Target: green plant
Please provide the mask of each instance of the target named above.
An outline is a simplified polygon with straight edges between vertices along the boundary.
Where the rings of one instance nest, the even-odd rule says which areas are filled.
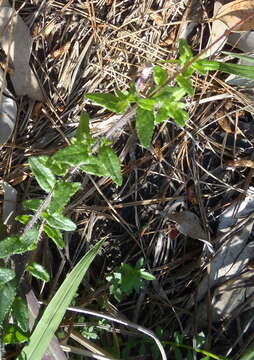
[[[43,199],[36,198],[24,201],[24,208],[30,211],[30,215],[22,215],[15,218],[21,223],[26,225],[20,234],[5,237],[0,242],[0,257],[1,261],[0,274],[0,325],[2,329],[4,343],[12,343],[23,342],[28,339],[28,328],[27,324],[28,314],[26,303],[19,297],[18,280],[23,274],[16,274],[9,266],[9,256],[16,254],[21,254],[36,249],[40,237],[43,233],[51,239],[58,247],[63,248],[64,244],[62,231],[74,231],[76,227],[75,223],[64,214],[64,210],[71,197],[80,189],[81,183],[71,182],[71,175],[74,169],[79,169],[88,173],[100,176],[109,176],[119,186],[122,182],[119,160],[111,148],[109,140],[103,139],[97,147],[96,155],[94,149],[96,141],[90,135],[88,114],[83,114],[75,137],[68,146],[51,156],[29,157],[29,164],[33,174],[43,192]],[[23,271],[27,271],[43,281],[49,281],[49,275],[41,265],[34,262],[24,266]],[[15,323],[10,326],[9,319],[12,314]]]
[[[143,268],[144,259],[142,258],[136,262],[135,268],[127,264],[122,264],[118,267],[110,274],[106,276],[106,279],[109,284],[109,289],[110,293],[116,300],[120,302],[126,296],[130,295],[134,291],[138,294],[143,287],[144,289],[144,280],[155,280],[155,277]]]
[[[149,146],[151,142],[155,126],[170,118],[174,120],[180,127],[184,126],[188,118],[188,114],[184,109],[185,105],[184,100],[185,95],[194,96],[195,90],[193,86],[191,78],[194,72],[204,75],[209,71],[219,71],[234,74],[253,79],[254,78],[253,67],[249,66],[209,60],[204,58],[205,54],[198,56],[193,56],[191,49],[185,40],[179,39],[179,51],[180,55],[177,60],[173,60],[163,61],[163,63],[175,63],[179,68],[175,76],[169,78],[167,71],[162,67],[157,65],[153,67],[153,86],[148,89],[145,95],[138,92],[134,83],[132,83],[129,90],[124,92],[116,90],[115,95],[107,93],[93,93],[85,95],[94,103],[98,104],[115,113],[123,113],[127,110],[129,106],[135,104],[135,124],[137,135],[141,144],[145,147]],[[233,53],[225,53],[237,58],[243,58],[254,62],[253,58]],[[169,86],[174,79],[178,86]]]

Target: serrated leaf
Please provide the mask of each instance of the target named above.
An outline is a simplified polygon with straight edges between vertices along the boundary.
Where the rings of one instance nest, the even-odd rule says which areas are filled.
[[[67,164],[71,166],[76,166],[87,163],[86,162],[86,161],[89,157],[88,151],[86,146],[82,144],[74,144],[68,146],[61,150],[60,150],[52,156],[53,161],[58,162],[63,164]]]
[[[51,214],[50,215],[47,213],[43,213],[42,215],[46,220],[47,224],[54,228],[67,231],[74,231],[76,228],[76,224],[72,222],[69,218],[66,217],[61,214],[57,213]]]
[[[138,101],[138,106],[145,110],[153,111],[155,105],[157,101],[154,99],[139,98]]]
[[[11,236],[4,239],[0,241],[0,258],[4,258],[11,255],[16,254],[20,254],[32,249],[34,244],[37,242],[39,233],[37,228],[33,227],[29,232],[22,236]]]
[[[157,85],[162,86],[166,83],[168,79],[168,75],[167,71],[162,68],[159,66],[155,66],[153,69],[153,76],[154,80]]]
[[[72,196],[80,189],[81,185],[80,183],[71,182],[67,182],[62,180],[59,180],[56,184],[53,190],[52,200],[51,200],[50,204],[47,209],[47,212],[50,214],[58,212],[62,212],[65,206],[69,201]]]
[[[12,311],[13,317],[18,323],[23,332],[27,332],[29,328],[28,325],[28,309],[27,304],[24,299],[23,299],[19,296],[17,296],[14,301],[12,307]]]
[[[45,192],[49,193],[53,188],[55,184],[55,177],[51,170],[46,166],[47,160],[48,162],[48,157],[46,156],[40,156],[38,157],[30,157],[28,161],[31,168],[32,172],[40,186]]]
[[[128,100],[117,97],[111,94],[95,93],[90,93],[92,94],[87,94],[86,97],[87,98],[91,100],[95,103],[100,105],[113,112],[118,113],[123,113],[127,108],[129,104]]]
[[[47,236],[52,239],[57,246],[62,249],[64,246],[64,242],[62,233],[59,229],[53,228],[46,224],[45,223],[43,230],[44,228],[44,232],[48,235]]]
[[[189,95],[193,96],[194,94],[194,88],[193,88],[191,80],[189,78],[182,76],[184,75],[180,75],[176,77],[176,80],[179,86],[183,88]]]
[[[0,326],[2,325],[4,320],[6,316],[10,310],[13,303],[14,299],[16,295],[16,283],[15,279],[12,280],[6,283],[0,287]]]
[[[27,266],[27,270],[35,277],[43,281],[48,282],[50,279],[50,277],[48,273],[45,268],[41,265],[35,262],[34,262]]]
[[[154,117],[153,112],[145,110],[139,107],[138,107],[136,111],[136,129],[138,137],[141,143],[144,147],[149,147],[152,139],[154,127]]]
[[[24,209],[29,210],[37,211],[42,203],[43,201],[43,200],[36,198],[32,199],[31,199],[23,201],[22,204]]]
[[[116,154],[114,152],[109,146],[105,145],[101,146],[98,153],[98,157],[102,165],[103,163],[105,167],[108,174],[116,184],[120,186],[122,183],[121,166],[120,161]]]
[[[80,122],[76,132],[76,139],[80,142],[84,142],[85,144],[90,142],[91,138],[89,124],[89,118],[87,113],[86,112],[82,114],[80,118]]]
[[[217,61],[199,60],[192,65],[194,69],[198,71],[203,74],[206,74],[207,71],[215,71],[219,69],[219,65]]]
[[[29,344],[24,347],[21,354],[18,358],[20,360],[28,360],[41,359],[47,348],[55,332],[59,326],[66,311],[77,291],[78,287],[85,275],[85,274],[91,263],[99,251],[104,241],[100,241],[89,251],[87,253],[73,269],[68,275],[52,299],[44,312],[30,338]]]
[[[22,343],[28,340],[28,336],[19,328],[16,325],[10,324],[6,326],[5,329],[3,337],[3,343],[6,344],[17,344]]]
[[[15,278],[15,272],[11,269],[0,267],[0,286],[1,286],[6,283],[10,281]]]

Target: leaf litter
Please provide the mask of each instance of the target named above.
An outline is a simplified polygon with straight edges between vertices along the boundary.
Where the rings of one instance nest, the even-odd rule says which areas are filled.
[[[173,339],[176,331],[182,331],[193,337],[195,318],[205,314],[200,324],[205,334],[212,333],[212,351],[224,355],[233,347],[233,352],[240,349],[238,325],[244,321],[241,309],[251,309],[251,261],[254,256],[252,245],[252,194],[248,192],[253,185],[252,167],[228,167],[229,161],[252,161],[253,141],[251,128],[253,120],[250,110],[250,97],[236,85],[227,84],[222,74],[212,73],[205,78],[193,77],[196,88],[194,98],[186,99],[190,120],[182,130],[170,121],[159,126],[151,146],[147,149],[141,148],[137,141],[131,118],[127,126],[117,131],[112,138],[113,145],[122,160],[123,185],[117,188],[106,178],[90,178],[83,173],[77,174],[73,180],[82,183],[83,189],[66,208],[77,225],[77,231],[64,236],[66,245],[63,251],[50,246],[45,238],[41,239],[39,250],[34,254],[53,276],[49,287],[30,289],[46,301],[50,298],[69,270],[98,239],[106,238],[102,254],[90,269],[76,300],[78,306],[92,306],[100,311],[100,303],[105,303],[109,313],[117,317],[125,316],[152,330],[157,327],[164,330],[165,339]],[[91,130],[94,136],[103,136],[121,117],[93,106],[83,97],[87,92],[112,92],[116,89],[126,90],[133,79],[139,87],[149,85],[141,69],[148,69],[164,60],[175,59],[177,55],[176,42],[180,24],[187,20],[185,1],[150,2],[102,1],[87,2],[77,1],[24,2],[16,0],[15,5],[15,18],[23,32],[26,44],[19,54],[24,54],[24,64],[16,64],[15,52],[9,54],[15,71],[24,69],[25,81],[17,86],[7,81],[7,88],[11,96],[11,128],[5,137],[1,153],[1,177],[15,188],[21,201],[41,196],[38,186],[31,178],[28,163],[29,156],[51,154],[68,144],[76,129],[81,112],[85,109],[89,112]],[[96,280],[103,282],[104,276],[122,262],[134,265],[141,256],[146,259],[145,266],[157,277],[152,286],[148,284],[140,295],[131,296],[120,304],[109,298],[105,289]],[[201,2],[202,24],[196,17],[191,20],[194,25],[185,35],[194,52],[198,52],[209,43],[210,31],[215,23],[206,23],[207,16],[215,19],[213,4],[205,0]],[[211,329],[207,320],[206,298],[211,291],[213,296],[210,305],[214,312]],[[224,43],[209,55],[221,60],[225,59],[220,50],[235,51]],[[18,36],[15,44],[7,31],[3,47],[8,56],[8,44],[12,44],[17,51]],[[232,126],[226,135],[219,123],[221,116],[226,117]],[[161,43],[174,32],[173,41],[166,46]],[[170,75],[174,72],[175,66],[169,63],[165,67]],[[136,356],[139,349],[137,344],[127,356]],[[225,219],[229,220],[226,230],[222,234],[222,224]],[[73,327],[64,328],[65,335],[74,333]],[[108,334],[101,333],[102,344],[108,341]],[[232,332],[231,340],[224,337],[227,330]],[[197,307],[190,299],[197,295],[198,301]],[[227,27],[225,15],[218,20]],[[204,243],[214,249],[215,253],[208,252]],[[172,348],[166,346],[167,355],[172,356]],[[188,192],[190,185],[194,189],[191,199]],[[167,209],[175,210],[170,219]],[[144,355],[151,354],[149,344]],[[15,77],[11,73],[7,76],[12,82]],[[235,210],[235,203],[241,204],[239,210]],[[241,196],[245,196],[245,200],[236,201]],[[10,16],[10,9],[4,11]],[[209,280],[211,289],[207,285]]]

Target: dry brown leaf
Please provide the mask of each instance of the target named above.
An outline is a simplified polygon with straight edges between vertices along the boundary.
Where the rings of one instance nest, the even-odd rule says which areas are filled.
[[[30,57],[32,49],[32,39],[28,28],[20,16],[9,7],[0,7],[0,22],[1,46],[7,55],[9,51],[10,59],[14,66],[15,72],[10,75],[16,94],[19,96],[27,95],[34,100],[43,101],[44,98],[37,79],[29,65]]]
[[[234,28],[230,31],[234,32],[249,31],[254,28],[254,0],[235,0],[231,2],[222,6],[219,10],[216,16],[216,20],[219,20],[226,24],[229,29]],[[235,27],[240,21],[241,23]]]
[[[176,222],[177,224],[176,228],[183,234],[195,239],[203,240],[207,242],[208,238],[207,234],[203,229],[200,223],[199,218],[197,215],[192,212],[186,210],[178,213],[168,214],[169,219]]]

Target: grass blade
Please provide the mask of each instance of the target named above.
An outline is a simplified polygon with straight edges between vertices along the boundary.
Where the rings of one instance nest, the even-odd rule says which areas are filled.
[[[103,240],[101,240],[83,257],[66,278],[47,307],[37,325],[32,335],[31,336],[29,344],[25,346],[21,354],[18,358],[20,360],[33,360],[35,359],[40,360],[45,352],[64,315],[67,308],[70,304],[72,299],[77,291],[78,287],[91,263],[101,248]]]

